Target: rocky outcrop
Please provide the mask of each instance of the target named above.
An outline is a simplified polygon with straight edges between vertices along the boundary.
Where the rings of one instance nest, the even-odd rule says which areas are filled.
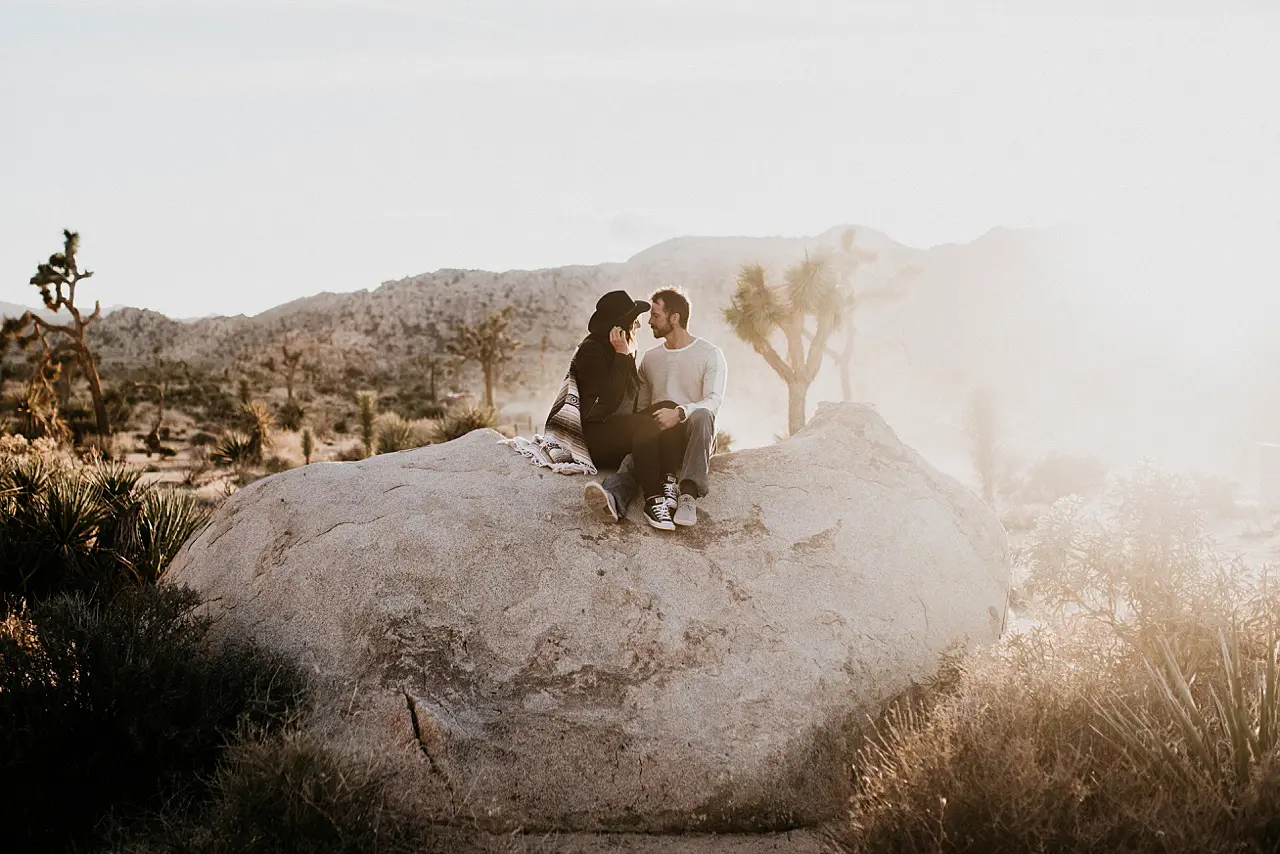
[[[299,658],[318,675],[322,702],[313,724],[341,748],[382,754],[426,805],[498,828],[660,831],[782,828],[817,821],[838,807],[848,770],[842,744],[851,726],[937,666],[940,653],[959,644],[992,640],[1001,630],[1009,579],[1007,543],[997,519],[974,495],[905,447],[872,408],[824,404],[807,429],[783,443],[715,458],[712,494],[700,501],[698,526],[670,533],[651,530],[633,514],[619,525],[601,523],[581,503],[582,478],[553,475],[498,444],[498,434],[482,430],[450,443],[349,463],[315,464],[254,483],[227,501],[173,563],[169,576],[206,594],[223,630],[248,635]]]

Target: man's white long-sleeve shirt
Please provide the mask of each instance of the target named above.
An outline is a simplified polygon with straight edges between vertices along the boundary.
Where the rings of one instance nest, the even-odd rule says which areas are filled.
[[[678,349],[668,349],[664,343],[645,352],[639,370],[643,382],[639,396],[639,407],[643,409],[658,401],[669,400],[682,407],[687,415],[696,409],[707,409],[713,417],[717,414],[725,392],[727,380],[727,364],[721,349],[702,338],[694,338],[690,344]]]

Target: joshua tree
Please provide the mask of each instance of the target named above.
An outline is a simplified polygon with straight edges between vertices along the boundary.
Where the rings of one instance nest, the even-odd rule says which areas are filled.
[[[238,398],[242,406],[248,406],[251,399],[251,391],[249,381],[246,376],[242,376],[238,379],[237,388]]]
[[[367,456],[373,455],[374,431],[377,413],[376,393],[372,391],[362,391],[357,394],[357,412],[361,430],[361,438]]]
[[[786,271],[784,285],[778,287],[767,284],[764,268],[757,264],[742,267],[730,306],[724,310],[724,318],[735,334],[759,353],[788,386],[788,430],[793,435],[805,425],[807,391],[819,372],[829,339],[845,323],[850,296],[833,269],[829,257],[807,258]],[[781,332],[786,344],[786,358],[779,354],[772,342],[775,332]],[[806,320],[811,317],[817,322],[806,352]]]
[[[294,383],[300,364],[302,353],[301,349],[291,350],[286,342],[281,343],[281,351],[282,357],[279,366],[279,371],[285,380],[287,397],[287,401],[292,403],[293,399]]]
[[[176,370],[180,367],[185,369],[185,365],[168,362],[161,357],[161,349],[157,346],[153,351],[153,360],[150,381],[139,384],[150,387],[154,395],[156,406],[155,417],[150,431],[145,440],[148,454],[162,452],[160,433],[165,413],[165,399],[170,386],[177,376]]]
[[[314,435],[310,427],[303,429],[301,436],[301,449],[304,456],[305,464],[309,465],[314,451]]]
[[[86,338],[86,329],[101,316],[100,302],[95,301],[93,312],[85,316],[76,304],[76,289],[82,281],[91,277],[94,272],[79,269],[76,256],[79,246],[79,234],[64,229],[64,250],[50,256],[48,262],[40,264],[29,283],[39,289],[45,308],[55,314],[65,309],[70,318],[70,323],[56,323],[43,316],[28,312],[3,324],[3,339],[15,339],[23,348],[38,339],[43,343],[45,360],[57,362],[70,355],[78,365],[88,384],[94,407],[98,434],[104,442],[111,434],[109,419],[95,362]],[[51,334],[58,336],[54,342],[48,338]]]
[[[905,284],[921,272],[916,266],[906,266],[886,284],[876,289],[856,291],[853,280],[861,266],[876,259],[876,254],[854,246],[856,231],[851,228],[842,233],[841,250],[834,260],[842,286],[851,296],[847,305],[844,325],[845,331],[843,349],[838,351],[832,347],[827,347],[827,354],[840,370],[842,400],[848,402],[853,400],[853,357],[857,330],[855,320],[856,312],[860,307],[877,302],[889,301],[901,298],[906,294]],[[806,340],[812,340],[812,333],[805,329]]]
[[[418,354],[413,360],[413,366],[427,378],[429,400],[434,404],[437,400],[437,381],[441,372],[449,368],[449,362],[433,351],[426,351]]]
[[[501,365],[511,359],[511,353],[521,346],[520,342],[510,338],[507,333],[512,307],[508,306],[495,314],[491,314],[474,326],[464,323],[457,324],[454,339],[447,344],[447,349],[463,361],[474,361],[480,366],[483,378],[485,406],[492,408],[494,404],[494,387]]]

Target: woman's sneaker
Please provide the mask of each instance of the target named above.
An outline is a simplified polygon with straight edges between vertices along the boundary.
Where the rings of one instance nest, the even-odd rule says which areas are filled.
[[[589,481],[584,488],[584,501],[601,519],[618,523],[620,516],[616,501],[612,495],[597,481]]]
[[[678,507],[678,484],[676,476],[672,474],[668,474],[662,486],[663,492],[663,497],[670,510],[673,511]]]
[[[682,493],[678,499],[678,505],[674,515],[673,521],[675,525],[686,527],[694,526],[697,520],[696,501],[693,495],[686,493]]]
[[[654,528],[671,531],[675,530],[675,525],[671,517],[670,509],[662,495],[649,497],[645,500],[644,515],[647,522]]]

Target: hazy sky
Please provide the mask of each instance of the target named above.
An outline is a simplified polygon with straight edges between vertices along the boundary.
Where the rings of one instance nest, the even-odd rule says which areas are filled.
[[[1151,250],[1187,258],[1172,266],[1221,274],[1223,288],[1278,290],[1266,264],[1280,226],[1280,15],[1275,2],[854,2],[711,0],[567,0],[563,2],[262,0],[0,1],[0,300],[34,303],[33,265],[58,247],[61,227],[78,229],[103,302],[143,305],[177,316],[255,311],[318,290],[350,290],[441,267],[502,269],[617,260],[678,234],[808,234],[845,222],[864,223],[915,246],[972,239],[991,227],[1080,221],[1130,227]],[[1154,280],[1136,298],[1158,298]]]

